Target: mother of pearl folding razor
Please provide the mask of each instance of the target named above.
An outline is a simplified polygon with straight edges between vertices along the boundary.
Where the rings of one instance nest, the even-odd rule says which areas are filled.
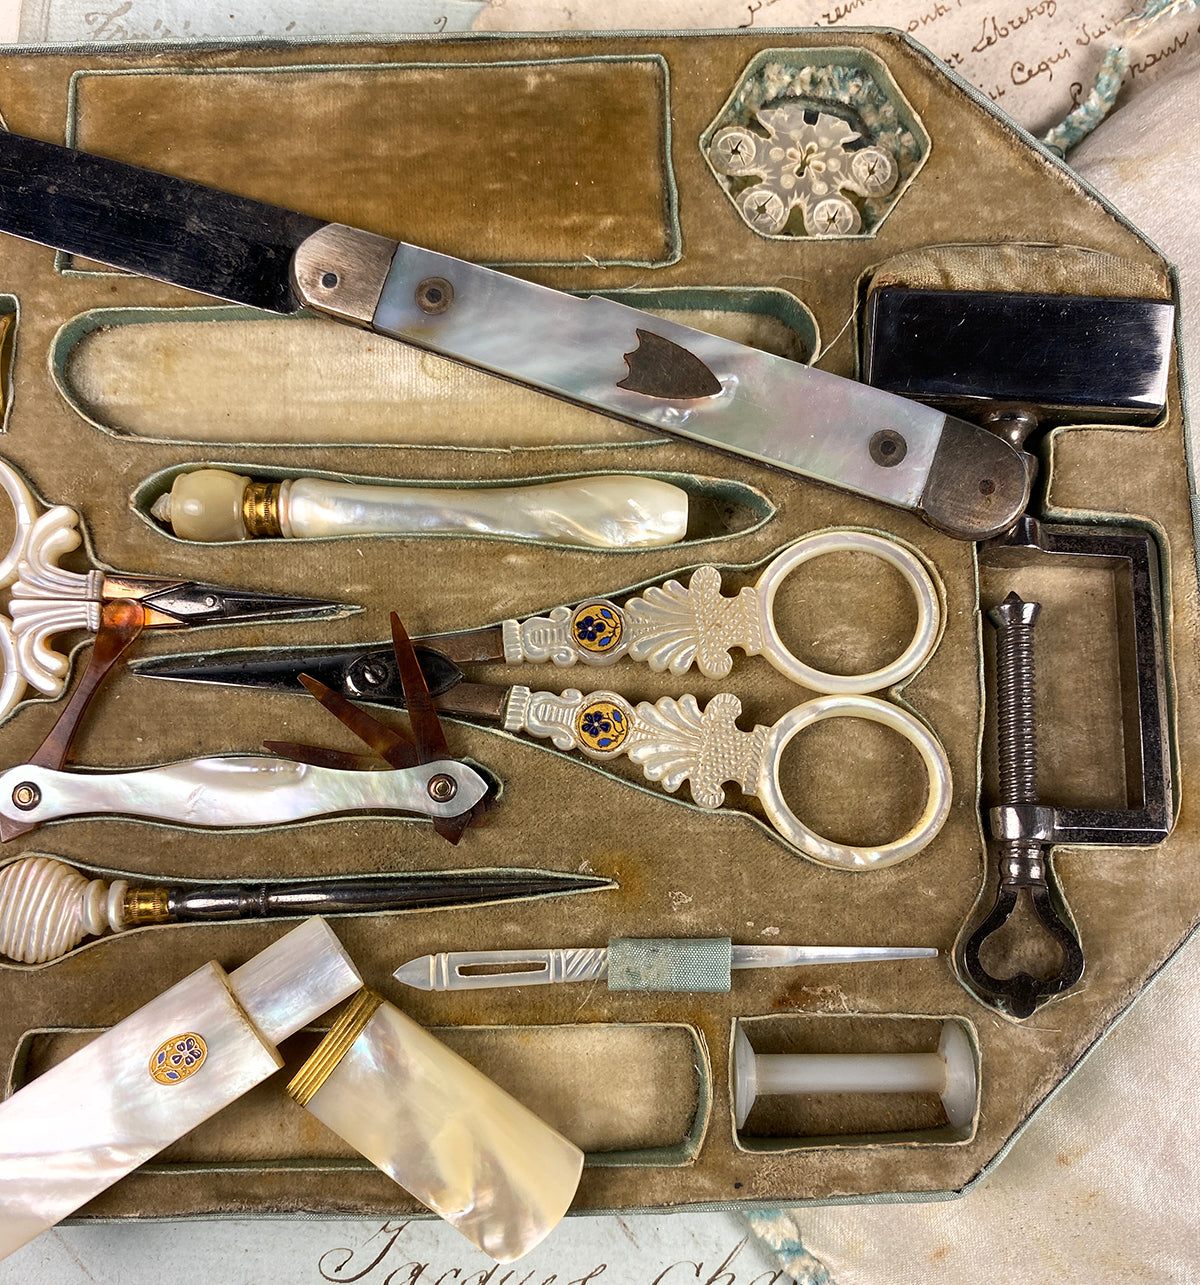
[[[952,536],[975,541],[1006,530],[1026,507],[1030,481],[1022,454],[994,432],[893,394],[654,316],[598,295],[582,299],[449,256],[35,139],[0,132],[0,230],[93,260],[239,303],[286,314],[306,309],[398,339],[652,430],[664,432],[907,509]]]

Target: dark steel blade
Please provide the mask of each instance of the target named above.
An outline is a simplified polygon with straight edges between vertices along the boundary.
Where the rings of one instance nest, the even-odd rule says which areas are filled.
[[[345,698],[403,708],[403,690],[392,647],[364,650],[360,645],[340,648],[230,651],[194,656],[142,660],[128,666],[130,672],[146,677],[293,692],[301,690],[299,675],[305,672]],[[419,646],[415,648],[430,693],[439,696],[463,680],[462,670],[436,651]]]
[[[353,609],[344,604],[328,600],[227,589],[194,581],[185,581],[144,596],[139,600],[143,606],[170,616],[186,626],[258,620],[266,621],[303,616],[327,616],[331,614],[344,614]]]
[[[168,911],[177,921],[215,921],[331,914],[433,909],[613,889],[619,886],[614,880],[601,877],[546,871],[496,869],[474,871],[466,870],[374,876],[325,881],[208,888],[181,887],[168,889]]]
[[[76,150],[0,131],[0,230],[133,273],[155,278],[202,293],[282,314],[299,310],[290,285],[290,263],[297,246],[327,222],[177,178],[166,176]]]

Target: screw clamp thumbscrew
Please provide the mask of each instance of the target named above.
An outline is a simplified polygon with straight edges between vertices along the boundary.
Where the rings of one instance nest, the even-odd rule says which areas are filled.
[[[987,613],[997,632],[997,717],[999,748],[1000,803],[990,814],[991,834],[998,842],[999,885],[994,906],[963,947],[962,965],[984,1001],[1018,1019],[1025,1019],[1047,1001],[1078,983],[1085,967],[1080,940],[1059,908],[1063,899],[1053,883],[1046,852],[1053,838],[1053,811],[1037,803],[1036,703],[1033,631],[1041,606],[1010,593],[1004,602]],[[1060,946],[1064,962],[1056,976],[1041,979],[1023,971],[998,979],[983,964],[979,955],[984,942],[1009,921],[1022,891],[1026,891],[1039,921]]]

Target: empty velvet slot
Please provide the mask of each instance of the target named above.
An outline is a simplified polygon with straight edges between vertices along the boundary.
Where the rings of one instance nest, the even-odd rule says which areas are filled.
[[[213,306],[183,309],[99,309],[71,318],[56,335],[49,362],[62,397],[85,419],[102,432],[154,442],[264,444],[277,446],[388,445],[496,449],[651,443],[659,439],[647,432],[401,343],[311,317],[283,318],[242,308]],[[810,311],[789,292],[778,289],[700,288],[609,292],[605,296],[791,359],[811,362],[820,347],[816,324]]]
[[[496,1026],[430,1027],[431,1033],[583,1150],[589,1166],[677,1166],[689,1164],[699,1149],[708,1123],[711,1087],[707,1058],[698,1031],[684,1024],[583,1023],[557,1026]],[[297,1110],[275,1082],[253,1091],[223,1111],[219,1120],[200,1126],[163,1151],[152,1164],[157,1173],[233,1164],[337,1169],[370,1167],[357,1152],[306,1112]],[[84,1046],[97,1031],[44,1029],[25,1033],[8,1076],[12,1092]],[[294,1035],[284,1050],[287,1076],[294,1075],[313,1052],[325,1032],[310,1030]]]

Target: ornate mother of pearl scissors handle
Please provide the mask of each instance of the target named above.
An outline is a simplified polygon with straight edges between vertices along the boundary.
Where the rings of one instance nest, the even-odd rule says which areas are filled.
[[[782,674],[825,696],[799,706],[769,728],[737,729],[742,703],[732,694],[717,695],[702,711],[693,695],[633,704],[614,692],[534,692],[523,686],[511,688],[501,716],[504,729],[549,738],[557,747],[603,761],[623,754],[671,793],[687,780],[695,803],[711,809],[724,803],[723,783],[733,782],[760,801],[775,830],[814,860],[839,868],[862,869],[891,865],[921,850],[940,831],[952,801],[949,765],[939,741],[911,713],[868,694],[895,685],[923,665],[939,638],[939,597],[929,574],[914,553],[891,540],[864,532],[840,530],[817,533],[796,542],[771,562],[755,585],[730,598],[722,595],[720,573],[713,567],[700,567],[686,587],[674,579],[620,605],[599,599],[502,626],[505,658],[509,663],[551,661],[559,665],[609,665],[625,654],[659,671],[683,674],[694,664],[707,677],[724,677],[732,670],[732,647],[764,657]],[[915,745],[930,780],[924,810],[910,831],[893,842],[873,847],[834,843],[807,827],[785,802],[780,783],[780,760],[788,744],[803,728],[834,717],[857,717],[887,726]],[[825,553],[867,552],[897,567],[914,593],[918,617],[912,641],[891,664],[866,674],[838,675],[821,671],[799,659],[784,645],[773,618],[774,599],[783,580],[800,565]]]
[[[0,616],[0,657],[4,670],[0,685],[0,720],[12,711],[30,686],[47,697],[60,695],[69,670],[69,659],[49,646],[54,635],[70,631],[98,632],[105,601],[137,600],[144,609],[144,628],[172,627],[253,619],[272,619],[346,612],[344,605],[329,601],[231,590],[184,579],[116,574],[97,569],[81,573],[58,567],[58,560],[81,544],[78,512],[67,505],[56,505],[43,512],[22,477],[7,462],[0,458],[0,485],[13,506],[15,529],[12,544],[0,564],[0,588],[11,586],[10,617]]]
[[[757,726],[747,733],[735,726],[743,706],[737,697],[723,692],[701,709],[693,695],[634,704],[609,691],[548,693],[519,686],[510,689],[502,708],[502,724],[506,730],[548,738],[560,749],[575,750],[601,762],[623,754],[641,767],[645,776],[673,794],[686,779],[694,802],[704,808],[718,808],[724,801],[723,783],[735,782],[746,794],[757,797],[776,832],[821,864],[847,869],[870,869],[892,865],[918,852],[936,836],[948,816],[951,800],[950,767],[939,741],[914,715],[884,700],[861,694],[828,694],[798,706],[770,727]],[[835,843],[806,826],[786,803],[780,781],[780,762],[787,745],[805,727],[835,717],[856,717],[881,724],[899,733],[917,749],[929,777],[926,802],[920,818],[906,834],[889,843],[869,847]]]
[[[928,571],[910,550],[888,538],[853,530],[829,530],[800,539],[772,560],[753,587],[745,587],[734,597],[723,596],[720,571],[710,565],[697,569],[686,586],[674,579],[648,589],[620,606],[606,599],[592,599],[576,606],[559,606],[546,615],[507,621],[500,626],[504,660],[510,663],[551,661],[558,665],[608,666],[623,656],[647,663],[654,671],[682,674],[694,666],[707,677],[722,678],[732,672],[732,648],[765,657],[775,668],[795,682],[822,693],[862,693],[883,690],[910,676],[925,663],[939,637],[940,615],[938,595]],[[918,618],[912,641],[896,659],[883,668],[867,674],[844,676],[821,671],[799,659],[783,644],[772,613],[777,592],[788,575],[811,559],[834,552],[866,553],[884,560],[899,571],[914,594]],[[418,640],[451,656],[455,635]]]

